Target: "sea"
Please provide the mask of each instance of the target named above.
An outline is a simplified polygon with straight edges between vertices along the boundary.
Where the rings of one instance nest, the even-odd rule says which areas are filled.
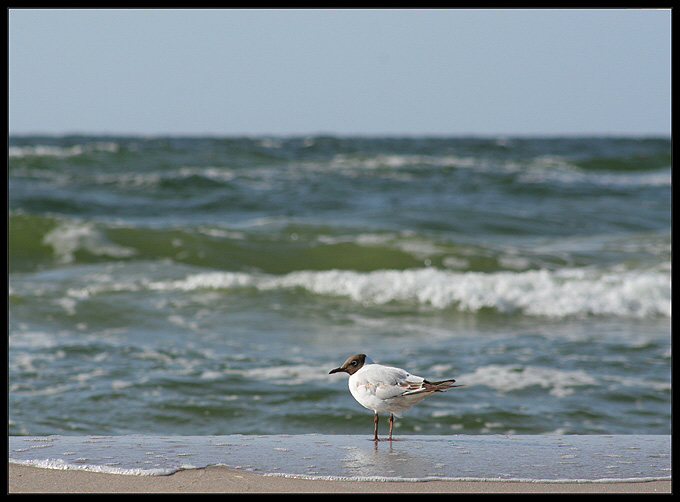
[[[8,427],[10,436],[81,436],[364,435],[372,439],[373,415],[350,396],[345,374],[328,374],[351,355],[363,352],[379,363],[401,367],[431,380],[454,378],[464,386],[431,396],[395,420],[395,437],[467,435],[669,435],[671,430],[671,139],[646,137],[184,137],[72,135],[8,137]],[[381,435],[388,433],[386,415],[381,421]]]

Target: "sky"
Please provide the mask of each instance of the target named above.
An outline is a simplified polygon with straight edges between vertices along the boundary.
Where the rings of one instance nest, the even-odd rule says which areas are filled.
[[[670,136],[671,126],[671,10],[433,10],[363,10],[173,9],[129,10],[9,9],[9,135],[43,134],[196,135],[237,136],[357,135],[378,136],[504,136],[605,135]]]

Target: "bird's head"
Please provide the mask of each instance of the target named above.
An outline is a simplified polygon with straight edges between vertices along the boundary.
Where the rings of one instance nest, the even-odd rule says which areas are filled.
[[[357,354],[350,357],[339,367],[331,370],[329,374],[340,372],[345,372],[351,375],[360,369],[366,364],[373,363],[365,354]]]

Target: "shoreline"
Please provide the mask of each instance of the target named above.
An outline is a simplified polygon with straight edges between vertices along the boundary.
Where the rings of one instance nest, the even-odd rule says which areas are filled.
[[[220,466],[213,466],[182,470],[166,476],[143,476],[103,473],[78,470],[60,470],[8,463],[8,493],[210,493],[342,493],[355,492],[358,486],[363,493],[672,493],[672,480],[628,482],[546,482],[485,480],[475,481],[440,480],[416,481],[380,481],[315,479],[262,474],[250,471],[242,471]]]
[[[375,443],[363,436],[306,434],[258,436],[237,435],[217,436],[9,436],[10,490],[14,492],[182,492],[343,492],[359,490],[377,492],[420,492],[575,493],[670,492],[672,480],[671,436],[628,435],[566,436],[403,436],[393,441]]]

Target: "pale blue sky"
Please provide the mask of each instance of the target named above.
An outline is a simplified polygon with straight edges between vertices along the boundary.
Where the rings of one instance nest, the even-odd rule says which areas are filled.
[[[9,134],[45,133],[49,134],[294,135],[318,134],[359,135],[669,135],[671,118],[671,10],[20,10],[9,10]]]

